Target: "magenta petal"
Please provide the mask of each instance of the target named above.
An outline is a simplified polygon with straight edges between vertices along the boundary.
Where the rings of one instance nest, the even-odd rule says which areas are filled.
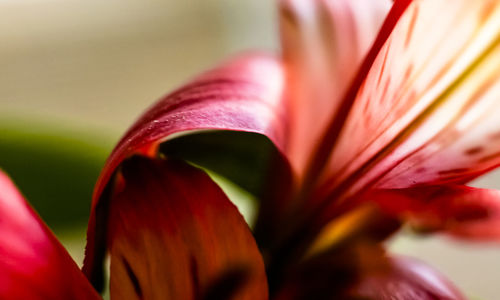
[[[284,76],[281,63],[273,56],[261,54],[254,54],[239,57],[228,62],[219,67],[200,76],[190,83],[163,98],[145,112],[123,137],[110,155],[99,180],[94,195],[94,205],[102,192],[115,168],[126,158],[134,154],[154,155],[160,143],[172,138],[173,134],[184,133],[201,130],[225,130],[251,132],[262,134],[268,137],[280,150],[284,150],[286,118],[282,98]]]
[[[23,198],[14,185],[6,175],[0,171],[0,299],[96,299],[100,298],[63,247]]]
[[[387,255],[380,245],[371,243],[366,240],[359,240],[343,248],[338,248],[333,252],[323,254],[303,261],[299,268],[288,270],[286,279],[274,298],[278,300],[310,299],[325,300],[329,299],[350,300],[459,300],[466,299],[455,286],[444,276],[426,264],[415,259],[403,257],[392,257]]]

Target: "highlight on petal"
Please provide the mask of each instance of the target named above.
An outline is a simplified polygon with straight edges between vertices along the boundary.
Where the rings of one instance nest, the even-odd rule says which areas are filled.
[[[283,55],[287,71],[287,94],[291,116],[290,127],[290,141],[287,149],[292,163],[299,174],[303,173],[304,169],[311,158],[312,151],[323,134],[330,117],[337,109],[341,99],[344,95],[361,63],[371,46],[385,17],[392,4],[390,0],[313,0],[309,1],[293,0],[282,0],[281,5],[281,32]]]
[[[111,275],[110,290],[112,299],[267,299],[267,283],[263,261],[252,235],[242,216],[217,185],[203,172],[181,161],[132,157],[123,163],[111,198],[109,218],[108,245],[111,258]]]
[[[6,175],[0,171],[0,299],[96,299],[100,298],[63,247],[23,198],[14,185]]]
[[[385,213],[409,222],[414,229],[425,232],[432,232],[436,231],[446,233],[455,237],[475,240],[494,241],[500,241],[500,191],[495,190],[475,188],[464,186],[434,186],[430,187],[419,187],[404,189],[382,190],[376,191],[366,196],[367,201],[372,201],[378,204]]]
[[[499,125],[497,115],[500,110],[497,99],[500,86],[500,72],[497,67],[500,62],[500,2],[493,0],[468,1],[464,0],[444,0],[428,1],[412,1],[379,53],[358,94],[343,129],[337,146],[330,160],[332,170],[323,184],[323,189],[351,194],[373,185],[380,188],[404,188],[419,184],[434,184],[450,182],[465,182],[489,170],[500,163],[498,148],[500,142],[497,138]]]
[[[219,67],[200,76],[192,82],[165,97],[148,110],[130,129],[116,147],[107,162],[95,188],[87,236],[86,256],[83,271],[100,290],[100,271],[96,269],[103,257],[104,238],[102,231],[107,213],[107,208],[109,196],[108,183],[123,160],[135,154],[139,154],[153,157],[164,156],[188,160],[217,172],[252,192],[267,190],[262,187],[269,184],[269,174],[277,172],[281,175],[273,177],[290,182],[292,175],[283,152],[286,140],[287,121],[283,101],[283,88],[284,76],[281,63],[277,58],[263,54],[250,54],[233,59]],[[267,205],[274,206],[274,202],[282,200],[277,197],[267,197],[273,201],[266,201]],[[248,141],[256,142],[247,149],[241,149],[245,145],[249,145]],[[216,139],[221,144],[212,144]],[[195,146],[199,153],[192,152]],[[233,133],[221,133],[229,130]],[[271,153],[263,153],[263,149]],[[210,140],[207,136],[215,137]],[[274,160],[280,161],[277,165]]]

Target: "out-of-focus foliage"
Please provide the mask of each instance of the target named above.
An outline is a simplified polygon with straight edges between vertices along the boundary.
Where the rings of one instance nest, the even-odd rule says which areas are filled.
[[[74,130],[66,128],[62,125],[57,126],[34,122],[2,121],[0,125],[0,167],[10,175],[29,201],[49,226],[57,233],[70,230],[86,224],[89,213],[91,196],[95,182],[106,157],[111,148],[111,142],[102,137],[91,136],[83,130]]]

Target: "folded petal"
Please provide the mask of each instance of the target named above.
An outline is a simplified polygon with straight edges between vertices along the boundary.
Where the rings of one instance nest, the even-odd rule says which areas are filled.
[[[477,240],[488,240],[500,241],[500,191],[495,190],[475,188],[464,186],[439,186],[429,187],[425,186],[405,189],[380,190],[367,195],[367,200],[376,202],[387,214],[409,222],[417,230],[426,232],[433,231],[441,231],[456,237]]]
[[[267,137],[280,149],[284,149],[286,124],[286,116],[282,106],[283,74],[281,63],[274,57],[262,54],[248,54],[227,62],[221,66],[200,76],[190,83],[161,99],[141,116],[122,138],[109,158],[98,182],[95,192],[95,199],[99,197],[115,169],[123,159],[135,154],[155,155],[161,143],[187,133],[198,132],[202,130],[228,130],[242,132],[258,133]]]
[[[500,163],[497,114],[500,110],[497,99],[500,88],[500,72],[497,67],[500,62],[500,2],[492,0],[469,1],[465,0],[412,1],[405,11],[379,53],[358,92],[330,161],[333,171],[329,173],[329,180],[322,186],[351,194],[369,186],[392,188],[402,188],[425,183],[464,182],[485,172]]]
[[[64,248],[26,202],[11,181],[4,173],[0,172],[0,299],[100,299],[100,298]]]
[[[341,100],[372,44],[383,21],[392,4],[390,0],[314,0],[310,1],[292,0],[282,0],[281,5],[281,31],[283,55],[287,70],[287,94],[291,114],[289,147],[287,149],[293,164],[300,175],[311,158],[312,151],[323,134],[331,115],[335,113]]]
[[[108,231],[108,245],[111,258],[111,275],[110,290],[112,299],[267,299],[267,283],[263,261],[252,235],[242,216],[217,185],[203,172],[181,161],[163,160],[154,160],[142,157],[132,157],[122,165],[115,188],[111,197]]]
[[[99,272],[95,267],[103,257],[102,245],[105,245],[102,224],[106,223],[109,192],[106,188],[116,169],[124,159],[135,154],[140,154],[154,157],[159,155],[189,160],[203,167],[211,168],[253,192],[267,190],[261,187],[270,184],[268,175],[283,167],[283,176],[273,176],[282,180],[291,181],[292,174],[282,153],[286,140],[286,116],[283,103],[283,85],[284,77],[281,62],[273,57],[261,54],[252,54],[233,59],[215,70],[209,71],[190,83],[162,99],[146,112],[125,135],[116,147],[107,162],[95,189],[88,231],[87,255],[84,264],[84,271],[98,288]],[[279,168],[272,162],[280,159]],[[280,201],[279,197],[268,197],[274,201]]]

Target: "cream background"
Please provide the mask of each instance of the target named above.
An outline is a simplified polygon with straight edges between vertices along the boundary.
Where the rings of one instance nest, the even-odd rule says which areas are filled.
[[[0,0],[0,116],[22,120],[28,118],[49,119],[57,123],[91,128],[115,140],[140,113],[157,98],[199,72],[213,65],[229,55],[248,48],[273,49],[278,45],[273,0],[182,0],[146,1],[120,0],[101,1],[93,0]],[[452,278],[469,295],[483,299],[500,299],[500,245],[467,245],[437,238],[416,239],[408,236],[394,241],[392,247],[396,252],[410,254],[429,262]],[[499,175],[477,182],[481,187],[500,187]],[[68,242],[77,258],[81,258],[83,244],[70,237]]]

